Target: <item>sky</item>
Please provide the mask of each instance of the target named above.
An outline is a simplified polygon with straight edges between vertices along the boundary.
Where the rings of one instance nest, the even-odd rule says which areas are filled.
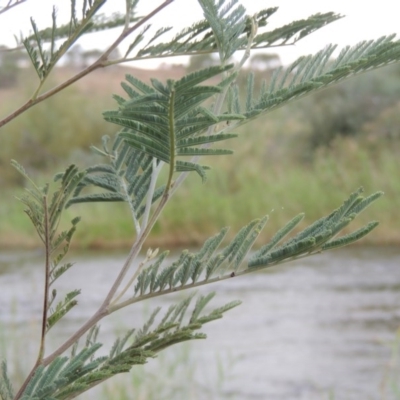
[[[381,36],[396,33],[400,39],[400,0],[381,0],[377,2],[361,0],[304,0],[300,1],[290,0],[240,0],[250,15],[263,8],[278,6],[279,10],[270,18],[270,28],[274,28],[298,19],[305,18],[315,13],[333,11],[346,17],[325,27],[300,41],[296,45],[273,50],[280,55],[283,64],[288,64],[303,54],[312,54],[323,48],[330,43],[337,43],[340,49],[346,45],[353,45],[363,40],[375,39]],[[41,29],[50,24],[53,3],[58,10],[58,19],[61,23],[63,14],[69,13],[70,0],[27,0],[27,2],[0,16],[0,43],[11,47],[15,45],[14,35],[20,36],[20,31],[28,34],[30,27],[29,17],[33,17]],[[179,30],[202,18],[202,11],[196,0],[175,0],[171,5],[167,7],[153,19],[154,30],[162,26],[169,25]],[[105,33],[91,34],[83,38],[79,42],[85,49],[102,48],[113,38],[117,37],[117,32],[109,31]],[[159,5],[164,0],[140,0],[139,5],[139,14],[144,15]],[[109,0],[103,10],[105,14],[124,10],[126,0]],[[140,68],[156,68],[160,61],[141,61],[134,65]],[[186,63],[187,58],[175,58],[169,60],[174,63]],[[0,0],[0,6],[9,1]],[[130,44],[127,42],[123,50]]]

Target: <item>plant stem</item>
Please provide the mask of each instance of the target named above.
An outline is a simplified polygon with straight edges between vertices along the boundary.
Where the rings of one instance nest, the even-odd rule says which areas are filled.
[[[0,14],[4,13],[8,11],[16,6],[17,6],[27,1],[28,0],[19,0],[14,3],[15,4],[10,4],[10,3],[0,10]]]
[[[183,52],[178,52],[162,54],[159,54],[144,56],[133,57],[111,60],[104,62],[104,66],[116,65],[127,62],[128,62],[157,59],[177,57],[184,56],[189,57],[198,55],[213,54],[219,52],[214,49],[208,49],[204,50],[200,50]],[[265,45],[252,47],[253,50],[257,50],[275,48],[280,48],[294,46],[295,42],[293,43],[282,44],[276,45]]]
[[[58,356],[62,354],[91,328],[103,318],[111,313],[109,306],[111,300],[125,275],[132,261],[138,254],[147,235],[143,235],[151,229],[147,229],[141,236],[132,247],[130,254],[112,287],[103,303],[95,314],[85,323],[65,342],[56,350],[51,354],[43,359],[40,365],[47,366]],[[34,369],[31,372],[26,381],[26,385],[28,383],[38,365],[35,365]],[[156,218],[152,218],[151,223],[154,224]],[[159,206],[157,210],[161,211],[162,207]],[[20,399],[17,396],[15,400]],[[25,382],[24,384],[26,388]]]
[[[106,310],[101,311],[99,310],[68,340],[49,356],[42,359],[39,363],[39,359],[35,365],[30,372],[17,394],[14,398],[14,400],[18,400],[22,396],[24,391],[29,383],[31,379],[34,375],[37,368],[41,365],[45,367],[51,363],[56,357],[60,355],[65,351],[93,326],[108,314],[108,311]]]
[[[45,341],[46,329],[48,310],[49,285],[50,271],[50,240],[49,219],[47,203],[47,196],[43,196],[44,214],[44,223],[45,245],[45,279],[44,292],[43,309],[42,320],[41,341],[39,353],[38,358],[39,363],[43,358],[45,350]]]
[[[116,298],[110,303],[111,308],[112,306],[112,305],[117,303],[123,296],[135,280],[139,274],[144,265],[149,261],[149,258],[147,256],[139,265],[135,272],[126,285]]]
[[[111,301],[134,259],[139,253],[143,243],[147,237],[168,199],[168,193],[162,197],[162,198],[155,212],[150,220],[148,225],[132,247],[127,259],[117,278],[114,283],[102,305],[100,307],[91,318],[78,329],[72,336],[50,355],[42,359],[42,361],[33,368],[17,396],[14,400],[18,400],[23,393],[23,391],[39,365],[47,366],[58,356],[65,352],[70,347],[91,328],[103,318],[113,312],[114,308],[109,307]]]
[[[169,124],[170,140],[171,154],[170,152],[169,172],[167,182],[164,193],[158,206],[148,224],[147,221],[148,216],[145,215],[141,228],[141,233],[132,247],[127,259],[121,271],[104,301],[102,307],[108,307],[122,282],[132,263],[139,253],[144,242],[158,218],[162,210],[169,198],[170,189],[172,186],[172,180],[175,163],[175,135],[174,116],[175,94],[175,90],[172,88],[169,103]],[[151,183],[154,187],[159,170],[155,169],[153,164],[152,179]],[[140,271],[141,267],[139,265],[133,277],[136,278]],[[151,206],[152,189],[147,193],[150,198],[150,204]],[[122,296],[125,290],[124,288],[122,294],[118,295],[116,301]],[[146,211],[147,210],[149,203],[146,203]]]
[[[164,8],[173,2],[175,0],[165,0],[162,4],[155,9],[130,28],[123,31],[119,37],[115,41],[102,55],[98,60],[74,76],[57,86],[43,94],[29,100],[22,106],[0,121],[0,128],[5,125],[30,108],[64,89],[95,70],[107,66],[107,58],[115,48],[133,32],[154,16]]]
[[[140,229],[142,230],[147,226],[151,208],[152,204],[152,200],[156,186],[158,176],[164,164],[164,162],[163,161],[159,161],[158,167],[157,164],[156,159],[153,159],[153,167],[151,179],[147,195],[145,210],[143,214],[141,227]]]
[[[132,218],[136,232],[137,235],[140,235],[141,229],[138,218],[136,216],[136,211],[133,205],[133,202],[129,194],[127,185],[125,179],[122,177],[120,177],[120,184],[123,190],[125,195],[126,201],[128,203]]]
[[[193,283],[171,288],[165,289],[164,290],[150,293],[134,298],[128,299],[120,303],[110,306],[109,311],[110,314],[129,305],[150,299],[168,294],[199,287],[202,286],[241,276],[256,272],[266,268],[267,267],[264,266],[260,267],[247,268],[246,270],[235,272],[234,276],[231,274],[231,270],[229,274],[222,276],[218,276],[210,279],[206,279]],[[320,254],[322,250],[318,249],[318,250],[303,255],[295,256],[291,258],[283,260],[278,261],[269,265],[268,264],[268,268],[278,265],[311,256],[311,255]]]
[[[176,153],[175,144],[175,123],[174,125],[175,117],[174,113],[175,105],[175,89],[171,89],[169,101],[169,109],[168,113],[169,119],[169,134],[170,148],[169,173],[165,189],[165,193],[169,193],[171,187],[173,174],[175,167],[175,151]]]
[[[45,351],[45,342],[47,319],[49,304],[49,288],[50,266],[50,236],[49,223],[47,201],[47,195],[43,196],[44,216],[44,231],[45,253],[45,277],[44,294],[43,303],[42,322],[40,344],[38,356],[35,364],[28,376],[15,397],[15,400],[19,399],[22,395],[24,391],[30,380],[34,374],[38,366],[42,364]]]
[[[113,298],[126,274],[128,271],[130,266],[139,253],[141,249],[143,244],[151,230],[157,220],[169,197],[169,193],[165,192],[162,198],[150,220],[147,226],[143,229],[141,234],[134,243],[126,260],[123,267],[105,299],[101,307],[107,308]]]
[[[109,314],[109,310],[101,308],[87,321],[65,342],[56,350],[52,354],[42,359],[41,365],[46,366],[50,364],[56,357],[60,355],[70,347],[91,328],[99,322],[103,318]]]
[[[169,172],[165,189],[160,202],[157,207],[148,224],[144,219],[141,229],[141,233],[132,247],[127,259],[121,271],[104,301],[102,307],[108,307],[117,291],[121,283],[129,269],[134,259],[136,258],[140,251],[144,242],[158,218],[163,208],[167,202],[170,196],[170,190],[172,186],[172,181],[175,164],[175,132],[174,117],[175,95],[175,90],[172,88],[169,101],[169,128],[170,148],[171,148],[169,164]],[[135,279],[140,271],[140,265],[134,275]],[[153,174],[157,177],[153,164]],[[117,301],[121,296],[121,294],[117,296]],[[151,192],[147,194],[151,196]],[[151,204],[151,198],[150,200],[150,206]],[[148,204],[146,206],[147,209]]]

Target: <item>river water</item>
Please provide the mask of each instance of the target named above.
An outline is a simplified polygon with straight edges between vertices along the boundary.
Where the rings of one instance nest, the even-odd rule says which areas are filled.
[[[368,248],[356,247],[326,253],[271,269],[266,272],[235,278],[201,289],[199,293],[218,292],[212,304],[218,306],[235,299],[243,300],[243,304],[226,314],[222,321],[216,321],[204,326],[208,339],[190,344],[189,359],[197,371],[190,384],[200,382],[190,398],[199,399],[322,400],[396,400],[394,385],[400,385],[400,369],[396,363],[393,345],[400,322],[400,249],[392,247],[384,248]],[[28,370],[37,350],[31,341],[38,335],[41,306],[41,292],[42,256],[38,254],[0,253],[0,297],[1,355],[10,359],[10,368],[19,369],[21,373]],[[64,277],[59,286],[60,291],[82,287],[80,303],[52,333],[53,346],[61,342],[83,322],[96,309],[124,259],[123,254],[76,254],[76,264]],[[101,323],[101,340],[108,345],[116,333],[138,325],[153,306],[161,304],[167,306],[180,295],[175,294],[143,306],[139,305],[115,314],[107,321]],[[152,360],[146,368],[155,376],[168,375],[165,364],[157,367],[157,361]],[[18,356],[24,354],[24,363],[17,362]],[[220,377],[210,383],[209,374]],[[218,392],[209,386],[218,385]],[[182,396],[175,399],[190,399]],[[17,345],[23,341],[24,346]]]

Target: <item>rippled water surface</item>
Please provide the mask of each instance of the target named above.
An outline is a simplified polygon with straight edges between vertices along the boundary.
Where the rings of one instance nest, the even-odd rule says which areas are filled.
[[[205,325],[208,340],[194,342],[190,348],[191,360],[213,372],[220,356],[228,360],[229,379],[223,382],[222,394],[238,399],[294,400],[328,400],[328,393],[334,393],[334,400],[391,400],[397,398],[388,390],[392,351],[390,346],[400,325],[400,248],[354,248],[319,255],[261,273],[233,279],[200,289],[203,294],[215,289],[218,293],[213,304],[218,306],[235,299],[243,300],[242,305],[226,314],[223,320]],[[24,354],[33,360],[36,350],[28,340],[37,336],[41,306],[41,255],[2,253],[0,257],[0,321],[3,338],[0,349],[12,362],[16,352],[21,351],[20,346],[4,344],[11,335],[16,341],[24,339]],[[68,321],[55,328],[53,334],[54,345],[64,339],[80,325],[100,304],[102,297],[124,259],[122,254],[87,254],[75,256],[76,264],[60,284],[60,290],[82,288],[80,306],[70,312]],[[150,309],[161,301],[168,306],[175,296],[152,302],[146,309],[141,306],[118,313],[108,321],[102,322],[102,339],[110,342],[116,331],[135,326]],[[203,398],[218,398],[209,394]]]

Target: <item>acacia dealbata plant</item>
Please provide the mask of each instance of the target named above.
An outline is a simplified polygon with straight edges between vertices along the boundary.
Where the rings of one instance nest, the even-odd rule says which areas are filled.
[[[44,293],[41,335],[37,360],[20,388],[14,388],[8,375],[6,361],[2,362],[0,374],[0,396],[2,400],[34,400],[71,399],[117,374],[130,371],[133,366],[143,364],[163,350],[180,342],[205,338],[200,331],[204,324],[222,317],[224,313],[241,303],[235,301],[210,310],[208,306],[215,293],[200,295],[195,301],[192,294],[161,313],[158,307],[142,327],[134,327],[116,341],[105,356],[95,355],[102,345],[98,342],[99,322],[110,314],[144,300],[225,280],[233,279],[293,260],[350,244],[368,234],[378,224],[374,221],[351,233],[340,235],[356,216],[383,194],[379,192],[364,197],[361,189],[356,190],[335,210],[296,234],[290,235],[303,218],[303,213],[294,217],[276,233],[263,236],[264,245],[248,254],[268,221],[268,215],[254,219],[227,240],[227,227],[207,240],[198,251],[183,251],[173,263],[166,262],[167,251],[144,249],[145,241],[165,207],[186,178],[198,179],[204,185],[210,168],[202,163],[202,156],[228,156],[232,151],[213,143],[226,142],[228,147],[238,127],[287,103],[358,73],[400,60],[400,42],[390,36],[344,48],[333,60],[334,45],[329,45],[314,55],[300,58],[288,67],[276,69],[271,78],[255,89],[250,72],[245,93],[241,93],[235,79],[252,50],[292,44],[341,17],[334,13],[317,14],[273,30],[268,30],[268,21],[279,10],[275,7],[264,9],[253,15],[247,15],[245,7],[236,0],[198,0],[203,12],[203,19],[179,32],[171,40],[163,40],[170,27],[161,27],[149,36],[151,19],[174,1],[166,0],[145,17],[136,15],[138,0],[126,0],[126,14],[109,17],[99,14],[106,0],[85,0],[78,5],[72,0],[70,20],[67,25],[58,26],[55,9],[51,28],[41,29],[31,20],[33,32],[21,41],[39,78],[37,89],[28,101],[0,122],[1,127],[29,108],[53,95],[96,69],[128,61],[182,55],[218,53],[219,65],[196,71],[178,80],[167,79],[162,82],[152,78],[150,85],[130,75],[121,84],[126,97],[115,96],[115,110],[105,112],[103,118],[120,129],[113,138],[105,137],[101,146],[92,149],[101,156],[101,162],[84,170],[72,165],[54,177],[56,184],[37,186],[16,161],[11,161],[29,183],[25,196],[20,197],[44,247]],[[60,300],[57,291],[57,282],[74,264],[64,261],[80,218],[74,218],[66,231],[59,228],[64,209],[76,204],[93,202],[127,202],[136,233],[129,254],[97,310],[73,335],[51,353],[46,352],[46,342],[51,329],[78,304],[79,289],[73,288]],[[43,86],[58,61],[83,34],[117,27],[122,30],[115,40],[94,63],[60,85],[43,92]],[[124,40],[130,43],[121,59],[109,61],[108,56]],[[15,0],[0,9],[1,15],[25,0]],[[243,55],[239,62],[233,57],[240,49]]]

